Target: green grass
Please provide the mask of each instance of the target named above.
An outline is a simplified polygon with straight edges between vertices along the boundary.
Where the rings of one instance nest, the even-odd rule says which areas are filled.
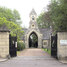
[[[22,51],[17,51],[17,54],[20,54],[21,52]]]
[[[51,50],[49,48],[48,51],[45,47],[45,49],[42,49],[49,54],[51,54]]]

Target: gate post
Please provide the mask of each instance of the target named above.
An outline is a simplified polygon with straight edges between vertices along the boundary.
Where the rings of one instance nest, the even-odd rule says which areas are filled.
[[[4,23],[3,26],[0,27],[0,57],[3,58],[8,58],[9,56],[9,34],[10,32]]]
[[[59,60],[67,60],[67,32],[57,32],[58,38],[57,42],[58,40],[57,44],[58,52],[57,50],[57,55]]]

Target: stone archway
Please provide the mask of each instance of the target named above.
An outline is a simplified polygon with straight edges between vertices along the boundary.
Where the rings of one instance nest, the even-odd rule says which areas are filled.
[[[34,32],[37,36],[38,38],[38,48],[42,48],[42,34],[38,31],[33,29],[29,31],[28,31],[25,36],[25,47],[28,48],[29,48],[29,38],[30,34]]]
[[[36,33],[34,32],[32,32],[29,37],[29,48],[38,48],[38,37]]]
[[[36,34],[38,38],[38,48],[42,48],[42,35],[38,27],[37,20],[36,22],[37,15],[34,9],[33,8],[29,16],[30,18],[30,24],[28,29],[25,34],[25,47],[28,48],[29,48],[29,38],[30,34],[34,32]]]

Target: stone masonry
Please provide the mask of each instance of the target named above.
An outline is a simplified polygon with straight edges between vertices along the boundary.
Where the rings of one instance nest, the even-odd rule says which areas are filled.
[[[9,31],[5,25],[4,24],[1,28],[0,26],[0,58],[5,58],[9,56]]]
[[[58,59],[67,59],[67,32],[58,32],[57,35],[57,55]]]

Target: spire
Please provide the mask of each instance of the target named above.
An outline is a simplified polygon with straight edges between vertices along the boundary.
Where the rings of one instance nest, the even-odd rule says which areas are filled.
[[[30,18],[30,24],[29,28],[38,28],[38,26],[36,22],[37,15],[34,9],[33,8],[29,16]]]
[[[31,10],[30,15],[37,15],[34,9],[32,9],[32,12]]]
[[[30,21],[35,22],[37,17],[37,15],[34,9],[32,9],[32,11],[30,13],[29,18],[30,16]]]

